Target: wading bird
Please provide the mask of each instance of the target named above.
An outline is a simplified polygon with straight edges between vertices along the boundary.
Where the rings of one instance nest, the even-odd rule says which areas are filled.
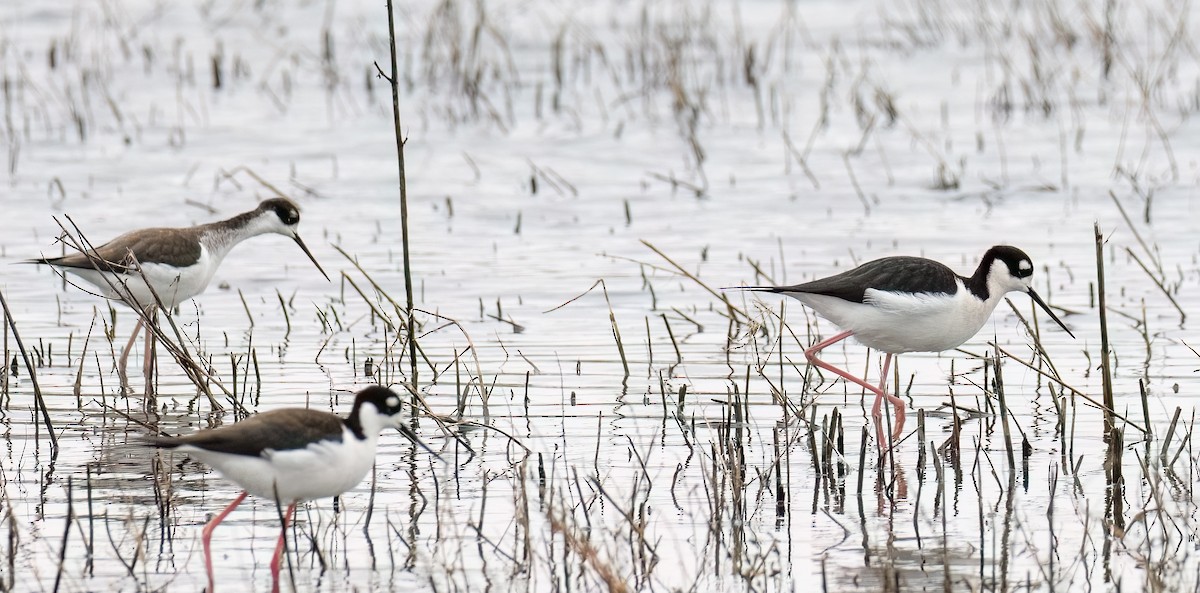
[[[433,454],[403,421],[401,397],[391,390],[380,386],[370,386],[357,393],[350,415],[344,419],[331,413],[302,408],[277,409],[252,416],[235,424],[176,437],[147,437],[147,445],[183,452],[213,468],[243,489],[242,493],[208,523],[202,531],[202,543],[208,580],[208,593],[214,593],[214,581],[211,553],[212,531],[250,494],[287,505],[282,528],[271,563],[273,591],[278,592],[281,554],[288,525],[298,502],[337,496],[358,485],[373,467],[379,433],[386,427],[396,428],[411,441]]]
[[[235,246],[249,238],[270,233],[280,234],[293,239],[324,276],[329,279],[299,236],[297,228],[300,219],[299,208],[287,198],[273,198],[261,202],[257,208],[222,221],[184,228],[148,228],[128,232],[98,247],[79,245],[79,252],[59,257],[34,259],[27,262],[45,264],[78,276],[95,287],[103,297],[120,301],[143,312],[121,355],[118,367],[123,389],[128,389],[126,367],[129,353],[146,319],[153,319],[159,304],[168,311],[204,291],[225,257]],[[147,327],[145,368],[147,394],[151,392],[152,353],[153,335]]]
[[[944,264],[925,258],[902,256],[881,258],[832,276],[790,286],[738,287],[747,290],[780,293],[797,299],[843,330],[807,349],[805,355],[809,362],[864,388],[876,395],[871,415],[878,420],[881,416],[881,403],[885,397],[894,405],[896,419],[893,438],[898,438],[902,431],[905,417],[904,402],[898,397],[887,393],[887,377],[893,355],[908,352],[939,352],[955,348],[974,336],[982,327],[1005,294],[1015,291],[1026,292],[1069,335],[1074,336],[1032,288],[1033,263],[1027,254],[1013,246],[995,246],[987,250],[973,276],[961,277]],[[851,336],[864,345],[886,354],[879,385],[875,386],[818,358],[822,350]]]

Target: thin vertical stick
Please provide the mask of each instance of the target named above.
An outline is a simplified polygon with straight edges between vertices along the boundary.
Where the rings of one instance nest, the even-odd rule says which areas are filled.
[[[415,393],[418,388],[418,368],[415,324],[413,315],[414,303],[410,260],[408,215],[404,149],[405,140],[403,136],[400,117],[397,54],[395,34],[393,1],[387,0],[390,59],[390,77],[386,77],[391,87],[392,96],[394,131],[397,151],[401,213],[402,251],[405,285],[407,326],[412,389]]]
[[[88,525],[89,534],[86,543],[86,559],[85,568],[90,576],[94,577],[94,548],[95,538],[94,521],[95,515],[94,511],[92,481],[91,467],[89,464],[86,469],[87,489]]]
[[[1106,439],[1115,429],[1115,420],[1112,414],[1114,408],[1108,334],[1103,255],[1103,249],[1104,241],[1098,223],[1094,223],[1097,271],[1097,287],[1101,337],[1101,357],[1105,430]]]
[[[616,321],[614,312],[608,295],[606,286],[602,278],[598,281],[601,286],[606,302],[609,308],[610,321],[620,357],[623,366],[624,374],[623,383],[630,375],[630,371],[618,325]]]
[[[59,560],[53,590],[56,593],[60,590],[60,586],[67,554],[70,529],[74,517],[73,502],[73,484],[72,477],[68,475],[67,494],[67,514],[62,541],[59,554]]]
[[[1001,419],[1002,429],[1006,452],[1010,470],[1015,469],[1015,460],[1013,451],[1011,431],[1009,424],[1009,413],[1006,402],[1004,385],[1001,367],[1001,355],[997,350],[994,357],[991,360],[994,371],[993,376],[993,387],[998,399]],[[985,366],[987,363],[987,359],[985,359]]]
[[[288,313],[286,301],[277,288],[276,290],[278,299],[281,306],[281,310],[284,316],[286,325],[285,340],[290,334],[291,330],[290,317]],[[253,327],[253,321],[251,321],[251,327]]]
[[[1162,442],[1162,449],[1160,454],[1160,458],[1164,463],[1169,450],[1182,409],[1177,406]]]
[[[15,321],[4,298],[0,292],[0,302],[8,327],[12,330],[13,338],[17,345],[30,378],[33,388],[36,406],[40,411],[51,443],[53,455],[57,456],[58,449],[57,440],[40,387],[37,380],[35,371],[15,325]]]
[[[865,470],[865,459],[867,444],[869,436],[868,428],[864,424],[862,431],[860,442],[860,455],[858,471],[857,490],[857,494],[860,499],[860,508],[861,506],[861,498],[863,490],[863,486]]]
[[[1144,422],[1147,429],[1146,433],[1148,438],[1146,440],[1148,444],[1152,439],[1152,427],[1149,416],[1148,403],[1148,398],[1144,380],[1139,378],[1139,388]]]

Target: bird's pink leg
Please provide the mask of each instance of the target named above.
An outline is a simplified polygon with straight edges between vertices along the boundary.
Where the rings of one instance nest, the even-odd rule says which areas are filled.
[[[204,554],[209,585],[206,593],[214,593],[214,579],[211,554],[211,541],[212,533],[216,526],[246,498],[248,492],[244,491],[218,515],[206,525],[202,532],[202,545]]]
[[[892,354],[886,354],[883,376],[879,386],[872,385],[861,379],[818,358],[817,353],[831,345],[854,335],[852,331],[844,331],[816,344],[805,351],[805,355],[809,362],[873,393],[876,397],[872,410],[872,417],[881,418],[880,407],[883,398],[888,398],[896,408],[896,427],[893,432],[897,437],[902,430],[904,419],[903,399],[886,394],[886,388],[887,373],[890,366]]]
[[[881,406],[882,398],[885,397],[892,403],[895,411],[895,424],[892,435],[893,440],[897,440],[901,435],[905,419],[905,402],[897,396],[887,393],[887,388],[890,366],[892,360],[893,354],[887,353],[884,361],[879,388],[873,408],[872,415],[877,419],[882,417],[881,412]]]
[[[135,328],[126,345],[123,349],[118,364],[118,372],[121,384],[122,391],[128,391],[129,389],[127,370],[127,363],[130,352],[137,337],[143,328],[144,322],[140,316],[135,327]]]
[[[288,507],[284,516],[282,529],[278,540],[270,567],[272,578],[272,593],[279,593],[279,575],[281,567],[281,562],[287,529],[297,504],[293,501]]]
[[[882,390],[847,372],[817,358],[817,353],[829,346],[853,335],[853,331],[843,331],[811,347],[805,351],[805,355],[809,362],[823,369],[833,373],[847,380],[864,388],[880,397],[884,397]],[[878,399],[874,411],[878,413]]]

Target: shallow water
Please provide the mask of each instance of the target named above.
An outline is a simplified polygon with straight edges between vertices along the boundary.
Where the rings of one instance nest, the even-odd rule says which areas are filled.
[[[1196,312],[1199,147],[1190,134],[1199,70],[1188,44],[1170,41],[1196,20],[1176,7],[1116,4],[1113,70],[1102,78],[1104,5],[981,6],[976,3],[745,3],[486,3],[412,3],[398,15],[414,291],[421,317],[419,383],[432,410],[496,428],[460,427],[468,452],[424,417],[418,427],[443,463],[388,433],[381,441],[373,499],[369,481],[339,500],[309,503],[288,543],[296,590],[729,590],[861,590],[1195,588],[1192,418],[1198,338],[1130,251],[1149,267],[1186,314]],[[60,448],[55,455],[33,406],[33,387],[23,366],[4,391],[2,582],[19,590],[201,589],[206,582],[198,535],[205,521],[236,495],[236,487],[181,456],[153,457],[135,443],[149,421],[170,434],[236,420],[231,412],[215,414],[171,358],[160,350],[156,413],[144,413],[141,396],[119,397],[113,360],[136,320],[119,308],[110,345],[108,306],[22,259],[59,253],[57,219],[98,243],[133,227],[190,225],[234,215],[273,195],[248,169],[303,205],[302,235],[335,281],[327,284],[285,237],[259,237],[232,252],[207,292],[174,315],[179,326],[251,412],[296,405],[346,413],[354,390],[370,383],[408,381],[407,342],[396,337],[404,291],[390,95],[371,63],[387,67],[386,14],[377,3],[310,3],[299,8],[227,1],[179,6],[136,1],[98,6],[3,6],[7,189],[0,226],[1,288],[36,371]],[[1028,437],[1032,452],[1009,463],[997,404],[982,397],[989,341],[1043,370],[1031,337],[1005,303],[963,351],[900,356],[897,377],[911,404],[904,440],[881,462],[860,390],[816,378],[806,387],[803,348],[836,330],[792,300],[730,292],[740,323],[708,288],[805,281],[887,254],[926,255],[968,274],[988,245],[1015,243],[1036,260],[1036,287],[1077,336],[1041,322],[1040,341],[1064,383],[1098,401],[1102,391],[1093,222],[1102,228],[1116,412],[1141,425],[1143,380],[1153,441],[1125,423],[1120,457],[1107,452],[1101,412],[1013,359],[1001,367],[1012,438]],[[273,502],[252,500],[214,534],[218,587],[265,586],[278,523]],[[876,377],[880,360],[855,343],[827,351],[831,362]],[[843,467],[821,442],[835,410],[844,417]],[[959,455],[932,453],[952,435],[951,393],[962,417]],[[1029,318],[1029,299],[1012,294],[1014,307]],[[1109,459],[1125,470],[1115,489]]]

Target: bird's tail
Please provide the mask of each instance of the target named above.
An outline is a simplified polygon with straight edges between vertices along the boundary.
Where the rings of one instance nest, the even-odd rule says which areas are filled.
[[[728,290],[750,291],[765,292],[781,292],[780,287],[770,286],[735,286],[731,287],[722,287],[719,289],[723,291]]]
[[[39,258],[20,260],[12,263],[23,264],[37,264],[54,265],[62,258],[54,257],[52,258]]]
[[[155,435],[142,435],[135,438],[140,445],[157,448],[166,448],[168,449],[177,447],[183,443],[178,438]]]

